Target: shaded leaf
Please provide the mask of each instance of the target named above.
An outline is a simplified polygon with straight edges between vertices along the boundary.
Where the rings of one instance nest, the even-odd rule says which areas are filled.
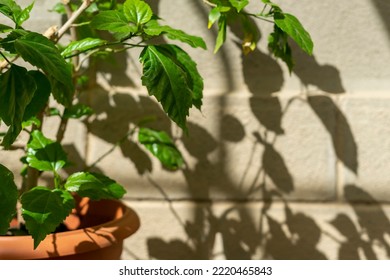
[[[287,38],[287,34],[276,25],[274,25],[274,32],[271,33],[268,38],[268,47],[271,51],[275,57],[282,59],[282,61],[284,61],[288,67],[290,74],[294,66],[294,62],[293,62],[291,49],[288,43]]]
[[[179,125],[182,129],[186,130],[186,118],[192,105],[200,106],[200,97],[203,86],[202,79],[196,69],[196,65],[184,51],[177,46],[169,45],[163,45],[159,46],[146,46],[140,56],[140,60],[143,65],[143,69],[142,84],[147,87],[149,94],[155,96],[162,106],[164,110],[173,121]]]
[[[22,207],[22,214],[28,231],[32,236],[34,240],[34,249],[37,248],[41,241],[44,240],[47,235],[55,231],[58,226],[71,212],[75,205],[74,199],[68,191],[58,190],[59,189],[51,190],[45,187],[36,187],[22,195],[21,199]]]
[[[11,221],[13,217],[16,212],[16,206],[18,194],[17,186],[15,186],[13,173],[4,166],[5,165],[0,164],[0,207],[1,211],[0,220],[0,235],[4,235],[7,231],[9,227]]]
[[[13,28],[9,26],[2,24],[0,24],[0,33],[4,33],[12,30]]]
[[[51,171],[56,172],[67,164],[67,156],[62,147],[59,143],[47,138],[40,131],[36,130],[31,133],[32,140],[27,144],[27,156],[26,160],[30,166],[38,170],[43,171]]]
[[[0,76],[0,117],[9,128],[2,142],[5,147],[9,147],[15,140],[22,128],[23,116],[27,106],[30,102],[36,89],[36,85],[32,77],[25,68],[12,64],[9,70],[8,70]]]
[[[15,50],[21,55],[23,59],[44,71],[48,77],[52,87],[53,94],[57,101],[66,106],[70,106],[73,96],[73,83],[72,79],[71,68],[62,57],[59,51],[54,44],[47,38],[40,34],[32,32],[29,33],[19,38],[15,42]]]
[[[107,199],[121,199],[126,192],[124,188],[113,180],[101,174],[95,173],[83,172],[79,172],[73,174],[69,176],[65,184],[65,189],[71,192],[75,192],[82,197],[88,197],[94,200]]]
[[[23,121],[26,121],[30,119],[35,116],[44,109],[48,101],[50,95],[51,89],[50,82],[44,74],[39,71],[30,71],[28,72],[34,79],[35,83],[37,87],[35,91],[32,99],[26,108],[23,117]]]
[[[77,104],[65,109],[63,116],[65,118],[71,118],[78,119],[84,116],[89,116],[94,113],[93,112],[92,108],[86,105],[78,103],[79,104]]]
[[[145,146],[153,155],[157,157],[164,166],[170,169],[175,170],[181,167],[184,163],[183,157],[171,139],[168,134],[163,131],[157,131],[147,128],[140,128],[139,132],[138,137],[139,142]]]

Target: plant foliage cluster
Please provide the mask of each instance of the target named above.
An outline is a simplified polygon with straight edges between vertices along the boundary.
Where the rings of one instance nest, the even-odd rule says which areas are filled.
[[[145,1],[141,0],[86,0],[64,1],[55,5],[52,11],[66,16],[67,20],[61,28],[44,35],[28,30],[28,20],[35,3],[23,8],[15,0],[0,0],[0,14],[12,24],[0,24],[0,54],[2,58],[0,78],[0,121],[7,130],[0,135],[2,149],[11,149],[22,131],[28,133],[28,140],[24,146],[25,156],[21,159],[25,167],[22,171],[23,183],[20,189],[15,185],[13,173],[0,162],[0,234],[6,234],[11,220],[16,216],[18,199],[21,204],[21,213],[28,232],[33,237],[35,249],[47,234],[51,234],[70,213],[75,205],[73,194],[94,199],[120,199],[126,190],[113,180],[104,175],[86,170],[75,173],[66,178],[61,177],[61,170],[69,165],[70,161],[61,144],[68,119],[83,119],[93,114],[93,110],[79,100],[87,77],[84,70],[87,60],[103,59],[111,54],[136,48],[141,49],[139,59],[143,71],[141,80],[149,95],[155,98],[172,121],[187,132],[186,119],[192,106],[200,110],[202,105],[203,80],[197,69],[197,65],[184,49],[172,43],[156,44],[154,39],[165,35],[171,42],[178,41],[194,48],[206,49],[206,44],[202,38],[188,34],[183,31],[164,24]],[[243,52],[247,53],[254,50],[259,39],[259,30],[252,19],[269,20],[274,26],[274,30],[268,37],[270,51],[285,62],[290,70],[293,66],[288,38],[292,38],[306,53],[311,54],[313,46],[310,36],[294,15],[283,12],[279,6],[267,0],[262,0],[264,7],[260,13],[252,14],[245,11],[250,0],[213,0],[203,2],[210,7],[208,27],[217,26],[218,34],[215,45],[215,53],[221,48],[226,39],[227,28],[231,22],[239,22],[245,32],[242,40]],[[140,125],[127,135],[137,133],[139,142],[163,163],[165,167],[175,170],[181,167],[184,161],[174,142],[166,132],[154,130]],[[45,118],[60,117],[61,123],[55,140],[47,138],[42,132]],[[43,171],[53,174],[53,187],[39,186],[37,179]],[[60,38],[69,30],[73,39],[66,45],[59,44]],[[57,107],[50,107],[52,98],[56,101]],[[31,67],[24,67],[19,61],[27,62]]]

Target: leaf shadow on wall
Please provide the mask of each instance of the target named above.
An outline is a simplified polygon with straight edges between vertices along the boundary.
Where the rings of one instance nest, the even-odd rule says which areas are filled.
[[[110,94],[97,86],[92,92],[92,104],[90,104],[96,113],[96,117],[88,121],[89,133],[99,138],[112,145],[112,147],[118,146],[123,156],[129,159],[129,163],[134,165],[140,175],[151,172],[152,170],[152,164],[151,155],[144,150],[132,135],[128,135],[133,127],[146,117],[154,118],[154,121],[145,125],[158,130],[170,131],[171,126],[170,122],[157,103],[148,96],[140,96],[136,99],[128,93],[120,93]],[[99,151],[101,154],[94,156],[97,158],[102,155],[105,151]]]
[[[388,237],[390,236],[390,222],[379,201],[375,200],[369,193],[360,187],[353,185],[347,185],[344,189],[344,196],[346,200],[352,208],[357,219],[357,224],[347,215],[343,213],[337,215],[330,223],[344,238],[340,243],[338,254],[338,259],[378,259],[379,257],[373,248],[382,248],[386,255],[386,259],[390,258],[390,246]]]
[[[381,18],[387,30],[388,36],[390,41],[390,5],[389,1],[385,0],[372,0],[373,4]]]

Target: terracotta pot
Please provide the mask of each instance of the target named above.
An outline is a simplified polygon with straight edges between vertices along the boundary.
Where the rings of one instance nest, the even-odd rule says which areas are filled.
[[[0,259],[84,259],[88,260],[101,259],[120,259],[124,239],[136,232],[140,224],[137,214],[132,210],[119,201],[106,200],[96,201],[92,201],[84,198],[82,199],[77,199],[77,206],[72,213],[65,221],[65,225],[71,230],[48,235],[44,241],[43,240],[35,251],[33,248],[33,241],[31,236],[0,236]]]

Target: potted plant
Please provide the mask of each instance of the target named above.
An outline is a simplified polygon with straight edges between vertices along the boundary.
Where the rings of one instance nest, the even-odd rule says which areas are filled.
[[[155,98],[170,119],[186,132],[186,120],[191,107],[201,108],[202,103],[203,81],[192,58],[181,48],[171,43],[159,44],[155,39],[164,36],[187,44],[192,47],[206,49],[206,45],[202,38],[190,35],[163,23],[144,0],[117,1],[113,0],[64,0],[52,9],[67,18],[60,28],[50,28],[43,34],[27,30],[28,20],[34,4],[22,8],[15,0],[0,0],[0,11],[10,24],[0,24],[0,54],[2,58],[0,78],[0,119],[6,130],[1,136],[1,144],[4,150],[19,148],[24,150],[25,154],[21,159],[25,167],[22,171],[22,186],[16,187],[13,173],[0,162],[0,236],[0,252],[0,258],[62,258],[111,259],[120,257],[123,239],[135,232],[140,225],[136,213],[118,201],[125,193],[124,187],[105,175],[90,170],[91,166],[65,177],[61,170],[72,164],[61,144],[70,118],[86,120],[94,111],[83,102],[83,93],[88,89],[88,72],[98,60],[106,58],[113,54],[140,48],[139,60],[143,68],[142,81],[150,96]],[[259,38],[257,27],[251,19],[258,18],[273,22],[275,28],[269,39],[269,46],[274,55],[286,62],[291,71],[293,64],[287,38],[291,37],[305,52],[312,54],[312,43],[310,37],[295,17],[282,11],[277,4],[264,0],[264,10],[257,14],[245,13],[244,8],[249,4],[248,0],[216,0],[203,2],[211,7],[209,17],[209,28],[216,22],[218,26],[215,53],[225,42],[227,27],[231,21],[238,21],[243,29],[242,46],[245,54],[254,49]],[[163,163],[164,167],[175,170],[185,164],[182,155],[167,132],[152,130],[145,120],[139,120],[138,124],[124,134],[128,137],[136,135],[139,142]],[[45,136],[42,130],[48,119],[54,117],[61,118],[55,140]],[[39,180],[42,173],[51,175],[51,182],[43,187]],[[70,34],[70,41],[60,40],[66,32]]]

